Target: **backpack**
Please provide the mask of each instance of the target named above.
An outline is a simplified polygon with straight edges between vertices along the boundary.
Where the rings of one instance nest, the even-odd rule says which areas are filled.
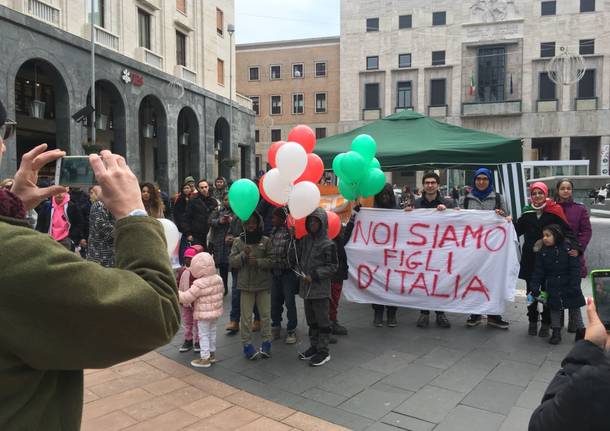
[[[501,209],[501,194],[497,193],[495,195],[495,209]],[[468,209],[470,199],[467,195],[464,199],[463,206],[464,209]]]

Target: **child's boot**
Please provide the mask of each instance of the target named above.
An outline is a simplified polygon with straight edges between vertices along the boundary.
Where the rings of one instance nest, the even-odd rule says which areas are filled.
[[[179,352],[186,352],[192,349],[193,347],[193,340],[185,340],[181,347],[179,348]]]
[[[559,344],[561,341],[561,328],[552,328],[552,333],[549,343],[555,345]]]
[[[550,332],[550,325],[547,323],[542,323],[538,334],[539,337],[548,337]]]
[[[271,342],[267,341],[264,341],[261,346],[259,353],[260,357],[264,359],[267,359],[271,357]]]

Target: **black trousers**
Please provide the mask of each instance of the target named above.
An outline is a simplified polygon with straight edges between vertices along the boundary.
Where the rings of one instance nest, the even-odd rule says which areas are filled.
[[[319,299],[304,299],[304,306],[306,319],[309,329],[310,345],[320,352],[328,353],[329,349],[328,348],[331,330],[329,316],[330,298],[323,298]]]
[[[547,325],[551,326],[551,314],[549,306],[544,306],[542,313],[538,313],[538,301],[534,300],[532,304],[527,307],[528,309],[527,314],[529,322],[538,322],[539,315],[541,314],[541,323]],[[529,281],[527,281],[527,292],[528,294],[532,291]]]

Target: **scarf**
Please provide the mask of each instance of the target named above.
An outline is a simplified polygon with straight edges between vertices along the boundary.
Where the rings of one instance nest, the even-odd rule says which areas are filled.
[[[522,213],[540,211],[556,215],[564,221],[568,226],[569,224],[567,218],[563,209],[560,205],[556,203],[550,198],[546,198],[545,202],[540,206],[537,207],[532,204],[527,205],[523,208]]]
[[[473,184],[471,193],[481,201],[488,197],[493,190],[494,190],[493,177],[492,173],[489,169],[485,168],[480,168],[475,171],[473,178]],[[485,175],[489,180],[488,187],[483,190],[479,190],[476,185],[476,177],[480,175]]]
[[[22,201],[15,195],[11,192],[4,189],[0,189],[0,216],[12,218],[23,219],[26,217],[26,212],[23,205]]]
[[[66,209],[70,200],[70,195],[66,193],[61,204],[57,204],[55,196],[51,200],[53,210],[50,230],[50,234],[55,241],[60,241],[69,236],[70,224],[66,213]]]

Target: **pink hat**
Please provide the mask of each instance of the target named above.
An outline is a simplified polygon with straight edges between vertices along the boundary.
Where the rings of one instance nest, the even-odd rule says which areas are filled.
[[[185,258],[189,257],[190,258],[194,257],[197,253],[198,252],[194,249],[195,248],[189,247],[185,250],[184,255]]]
[[[541,190],[544,194],[544,195],[548,197],[548,188],[545,183],[541,182],[536,182],[530,185],[530,194],[534,189],[538,189]]]

